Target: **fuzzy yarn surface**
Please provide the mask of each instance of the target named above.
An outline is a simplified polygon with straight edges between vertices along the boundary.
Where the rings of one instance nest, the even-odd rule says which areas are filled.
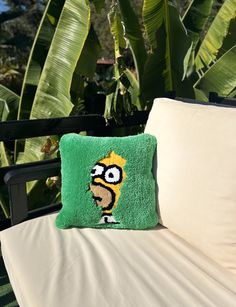
[[[135,229],[145,229],[154,227],[158,222],[156,199],[156,186],[152,170],[154,153],[156,149],[156,140],[154,136],[145,133],[133,136],[123,137],[100,137],[82,136],[74,133],[70,133],[63,136],[60,141],[61,166],[62,180],[62,208],[56,219],[56,226],[62,229],[76,227],[112,228]]]

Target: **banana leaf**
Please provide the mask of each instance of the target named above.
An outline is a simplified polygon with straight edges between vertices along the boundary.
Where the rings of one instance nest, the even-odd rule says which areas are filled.
[[[216,59],[220,58],[223,54],[234,46],[236,42],[236,35],[235,37],[236,31],[236,18],[232,19],[229,26],[228,33],[223,42],[223,44],[221,48],[220,48],[218,53]]]
[[[5,146],[3,142],[0,142],[0,167],[2,167],[9,166],[10,164],[9,158],[7,154],[7,152]]]
[[[192,0],[189,5],[182,18],[182,21],[188,31],[188,33],[192,39],[195,47],[200,38],[200,35],[204,28],[206,24],[211,13],[214,2],[214,0]]]
[[[99,57],[101,53],[101,46],[99,40],[95,31],[92,25],[91,26],[89,32],[82,51],[80,56],[76,67],[75,72],[83,76],[87,77],[91,79],[93,78],[96,67],[96,64]]]
[[[113,3],[115,4],[111,5],[110,10],[108,14],[108,19],[110,27],[110,31],[114,41],[115,60],[115,64],[113,65],[114,69],[114,77],[117,81],[117,87],[122,86],[122,83],[119,82],[119,79],[123,72],[126,67],[124,60],[122,56],[122,49],[126,48],[127,47],[125,38],[124,37],[125,33],[124,32],[124,28],[122,24],[121,16],[120,11],[118,5],[118,3]],[[117,102],[113,98],[113,104]],[[115,87],[114,92],[115,93],[117,89]],[[113,116],[116,116],[115,112]]]
[[[235,98],[236,96],[236,87],[228,96],[228,97],[233,98]]]
[[[105,107],[104,116],[107,119],[113,119],[118,123],[120,123],[120,119],[123,108],[122,103],[123,105],[123,100],[121,96],[121,90],[122,84],[118,78],[117,80],[112,83],[111,88],[109,91],[109,94],[106,95]]]
[[[7,104],[6,101],[0,98],[0,118],[3,122],[4,121],[7,119],[9,113],[9,109]]]
[[[126,48],[126,42],[124,38],[124,29],[122,24],[121,17],[117,4],[112,5],[108,14],[108,18],[110,26],[110,30],[114,40],[115,50],[115,54],[116,62],[114,66],[114,72],[116,81],[111,85],[109,92],[107,95],[105,110],[105,116],[108,118],[113,118],[119,123],[122,114],[130,114],[134,108],[141,110],[142,108],[141,103],[139,97],[139,84],[134,74],[126,67],[122,54],[123,49]]]
[[[222,96],[227,96],[231,94],[235,90],[236,86],[236,73],[235,75],[236,67],[236,45],[235,45],[219,59],[216,63],[211,66],[208,70],[199,80],[194,86],[197,90],[202,92],[207,97],[209,92],[216,92]]]
[[[0,142],[0,167],[8,166],[9,165],[9,161],[5,147],[4,143],[2,142]],[[5,100],[1,99],[0,100],[0,121],[5,121],[7,118],[9,114],[9,109],[7,104]]]
[[[218,13],[214,19],[206,35],[199,48],[195,61],[197,71],[202,70],[203,68],[207,69],[215,60],[219,51],[223,44],[225,37],[227,37],[231,21],[236,18],[236,0],[226,0],[223,4]]]
[[[120,48],[126,48],[126,42],[124,38],[124,30],[121,22],[121,18],[120,13],[119,13],[117,4],[116,4],[112,6],[108,14],[108,18],[110,26],[110,31],[113,37],[115,48],[115,58],[118,58],[120,55],[121,57]]]
[[[57,117],[69,115],[72,108],[72,104],[70,100],[70,87],[74,71],[84,46],[90,27],[90,8],[87,0],[66,0],[59,20],[40,79],[33,104],[30,117],[31,119],[36,118],[42,118]]]
[[[73,106],[70,95],[70,90],[74,71],[84,46],[90,27],[90,7],[87,0],[66,0],[65,4],[61,13],[53,39],[43,68],[35,96],[30,116],[31,119],[40,118],[61,117],[69,115]],[[43,159],[45,158],[45,154],[42,149],[45,143],[45,138],[38,138],[34,139],[26,140],[24,153],[19,155],[18,162],[34,161]]]
[[[191,97],[193,94],[191,88],[187,85],[188,81],[183,80],[185,72],[185,65],[186,56],[188,59],[190,52],[189,52],[192,48],[192,41],[188,36],[185,28],[175,7],[169,4],[169,26],[166,27],[167,31],[166,43],[167,47],[166,56],[166,68],[164,74],[166,82],[165,83],[165,91],[176,91],[177,95],[182,96]],[[168,14],[167,19],[168,21]]]
[[[199,101],[206,102],[208,101],[208,95],[206,95],[203,91],[199,90],[196,88],[194,88],[195,98],[196,99]]]
[[[6,150],[5,146],[3,142],[0,142],[0,167],[8,166],[9,165],[9,161]],[[7,104],[5,100],[1,99],[0,100],[0,121],[5,121],[7,118],[9,114],[9,109]]]
[[[60,16],[65,0],[49,0],[46,7],[34,40],[29,57],[24,78],[23,83],[19,105],[18,114],[18,119],[29,119],[32,106],[38,84],[42,71],[48,52],[55,30],[56,25]]]
[[[73,115],[84,114],[86,111],[85,101],[84,96],[87,83],[86,80],[89,79],[93,79],[96,68],[97,61],[100,55],[101,51],[101,46],[96,33],[92,25],[91,26],[89,32],[79,59],[76,66],[73,76],[70,91],[71,96],[71,100],[74,106],[72,113]]]
[[[158,46],[158,44],[156,34],[157,30],[160,29],[164,21],[167,17],[166,14],[165,5],[167,5],[167,2],[160,0],[155,1],[153,0],[144,0],[142,11],[142,16],[145,30],[152,50],[155,50]]]
[[[105,119],[111,119],[113,116],[113,112],[112,108],[114,97],[114,93],[112,90],[112,92],[106,95],[105,108],[104,115]],[[117,81],[115,81],[115,90],[117,87]]]
[[[131,104],[139,110],[139,111],[142,110],[142,107],[140,99],[140,92],[139,85],[136,78],[134,74],[130,69],[126,68],[124,71],[124,75],[125,75],[129,82],[129,86],[127,86],[127,90],[130,95],[131,100]],[[126,112],[127,114],[131,112]]]
[[[0,207],[2,210],[5,217],[8,218],[9,216],[9,208],[7,200],[8,193],[7,192],[6,186],[0,186]],[[0,167],[6,167],[10,165],[10,160],[6,150],[4,142],[0,142]]]
[[[166,60],[169,57],[166,55],[167,49],[167,33],[166,28],[167,22],[169,25],[169,10],[166,6],[167,2],[160,0],[157,1],[153,0],[144,0],[142,12],[142,16],[144,25],[151,48],[151,53],[148,54],[147,60],[145,64],[144,71],[143,81],[141,87],[142,91],[141,91],[145,101],[150,105],[153,99],[159,96],[163,96],[165,92],[165,80],[163,75],[167,65]],[[170,78],[172,81],[171,71],[170,69]]]
[[[1,121],[5,120],[9,120],[16,119],[17,112],[19,101],[19,96],[7,88],[0,84],[0,99],[2,99],[3,100],[5,105],[5,109],[8,110],[5,119],[0,115],[0,119]],[[1,109],[1,106],[0,108]],[[1,114],[1,111],[0,112]]]
[[[162,0],[158,1],[154,0],[144,0],[143,16],[145,29],[149,32],[148,36],[153,47],[152,53],[148,55],[148,59],[145,65],[145,68],[142,87],[144,98],[150,102],[156,97],[162,96],[168,91],[176,91],[177,95],[192,97],[193,93],[190,86],[186,86],[189,80],[183,80],[186,73],[186,62],[188,62],[192,47],[192,43],[182,22],[176,8],[171,5],[169,5],[167,0]],[[156,44],[151,42],[154,41],[154,37],[156,37]],[[155,29],[154,24],[158,27]]]
[[[74,106],[73,110],[71,115],[75,115],[82,114],[86,113],[85,98],[84,97],[88,79],[93,79],[96,69],[97,61],[100,55],[102,49],[99,40],[95,31],[92,25],[91,26],[89,32],[79,59],[76,66],[73,76],[70,91],[71,96],[71,100]]]
[[[144,70],[144,66],[146,61],[147,54],[146,52],[144,40],[138,18],[132,6],[131,5],[130,0],[118,0],[119,5],[121,13],[121,16],[122,22],[124,26],[124,34],[129,44],[134,59],[136,71],[137,71],[137,78],[141,85]]]
[[[60,16],[65,0],[48,0],[44,13],[39,26],[32,46],[27,65],[22,86],[19,104],[18,113],[18,119],[29,119],[32,106],[37,88],[45,61],[47,57],[48,53],[58,20]],[[24,150],[24,141],[20,140],[15,142],[14,160],[17,162],[19,156],[22,156],[22,152],[20,155],[19,152]]]
[[[5,218],[9,218],[10,216],[10,212],[8,202],[8,191],[6,186],[0,186],[0,207],[2,210],[5,217]]]
[[[145,65],[143,81],[141,88],[142,88],[142,94],[144,99],[151,108],[152,102],[155,97],[159,97],[164,96],[166,91],[165,86],[165,79],[163,75],[166,68],[166,42],[165,44],[166,36],[165,26],[164,22],[158,30],[157,30],[156,34],[159,39],[157,41],[157,46],[152,53],[148,54],[148,57]]]
[[[71,86],[70,95],[71,93],[71,100],[74,106],[74,107],[70,115],[72,115],[85,114],[86,112],[84,97],[85,87],[85,83],[86,83],[83,76],[81,76],[77,70],[75,70],[72,81]]]

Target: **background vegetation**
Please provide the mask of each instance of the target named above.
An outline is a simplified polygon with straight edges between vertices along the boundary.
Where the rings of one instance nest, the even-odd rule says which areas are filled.
[[[32,44],[44,10],[45,8],[46,0],[2,0],[4,4],[4,11],[2,11],[0,6],[0,83],[6,86],[18,94],[20,94],[22,84],[25,70]],[[112,0],[106,0],[105,10],[103,8],[100,14],[95,14],[94,8],[93,11],[92,21],[100,42],[102,49],[100,57],[105,58],[114,59],[114,46],[107,16],[108,9]],[[213,18],[224,1],[225,0],[216,0],[210,17],[208,23],[209,26]],[[176,4],[178,7],[182,15],[191,0],[176,0]],[[133,5],[140,18],[141,14],[143,0],[133,0]]]

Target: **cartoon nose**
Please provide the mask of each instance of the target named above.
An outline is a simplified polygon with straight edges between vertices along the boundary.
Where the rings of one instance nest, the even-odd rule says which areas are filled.
[[[92,191],[94,200],[95,200],[97,205],[102,207],[105,208],[109,207],[113,202],[113,196],[111,191],[104,186],[98,185],[90,184],[90,190]]]

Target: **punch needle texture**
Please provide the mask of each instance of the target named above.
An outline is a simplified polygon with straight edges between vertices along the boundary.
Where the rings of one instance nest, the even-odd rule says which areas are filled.
[[[153,159],[156,148],[156,141],[155,137],[147,134],[142,134],[134,136],[122,137],[98,137],[82,136],[75,134],[68,134],[63,136],[60,142],[60,148],[62,164],[62,202],[63,206],[56,219],[56,226],[59,228],[82,227],[109,228],[140,229],[144,229],[153,227],[157,224],[158,220],[156,204],[155,180],[152,172]]]

